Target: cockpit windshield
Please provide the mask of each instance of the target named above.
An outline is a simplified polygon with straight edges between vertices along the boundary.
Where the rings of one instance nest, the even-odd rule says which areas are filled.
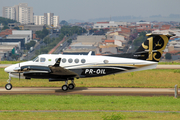
[[[39,62],[39,57],[35,57],[37,58],[33,59],[33,62]]]

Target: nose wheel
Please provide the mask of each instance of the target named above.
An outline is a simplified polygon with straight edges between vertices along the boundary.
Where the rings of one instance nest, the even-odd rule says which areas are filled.
[[[5,86],[6,90],[11,90],[12,88],[12,84],[11,83],[7,83]]]
[[[5,88],[6,90],[11,90],[12,89],[12,84],[10,83],[11,82],[11,78],[9,74],[9,79],[6,81],[9,82],[5,85]],[[10,74],[10,73],[9,73]]]

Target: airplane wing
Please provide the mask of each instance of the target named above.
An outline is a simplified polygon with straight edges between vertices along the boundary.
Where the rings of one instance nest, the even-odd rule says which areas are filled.
[[[59,66],[60,67],[50,66],[51,72],[51,74],[58,75],[71,75],[78,76],[76,73],[64,68]]]
[[[79,77],[79,75],[74,72],[71,71],[67,69],[63,69],[65,68],[58,66],[60,67],[50,66],[49,66],[45,72],[45,70],[41,70],[41,68],[42,67],[38,67],[40,68],[38,71],[37,69],[35,70],[32,69],[27,71],[24,71],[23,74],[26,78],[43,78],[47,79],[52,78],[60,78],[58,79],[63,78],[65,80],[66,78],[70,78]]]
[[[54,65],[50,66],[46,67],[48,66],[32,66],[34,65],[28,66],[30,65],[26,66],[22,66],[21,69],[20,73],[21,72],[23,72],[23,75],[29,78],[39,78],[39,76],[43,77],[44,78],[63,78],[61,77],[65,78],[72,77],[70,78],[75,77],[79,77],[79,75],[77,73],[73,72],[70,70],[66,69],[62,67],[60,67],[60,64],[61,58],[59,58]]]

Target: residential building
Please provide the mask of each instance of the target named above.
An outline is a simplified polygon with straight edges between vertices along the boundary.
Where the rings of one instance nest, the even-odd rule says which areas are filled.
[[[26,3],[21,3],[18,5],[16,5],[12,7],[3,7],[3,17],[15,20],[18,22],[21,22],[19,23],[23,24],[33,23],[33,7],[28,7],[28,4]]]
[[[19,6],[19,21],[22,25],[23,24],[33,23],[33,8],[32,7],[28,7],[27,3],[20,3]]]
[[[54,16],[53,19],[53,26],[55,27],[59,26],[59,16]]]
[[[46,25],[44,24],[54,27],[58,27],[59,25],[59,16],[54,16],[54,13],[44,13],[44,16],[40,15],[42,16],[35,15],[34,18],[34,24],[37,25]]]
[[[37,25],[44,25],[45,24],[44,21],[44,16],[42,16],[34,15],[34,24]]]
[[[3,17],[11,19],[16,20],[16,11],[15,7],[3,7]]]
[[[3,36],[12,35],[12,30],[14,29],[8,29],[4,30],[0,32],[0,36]]]

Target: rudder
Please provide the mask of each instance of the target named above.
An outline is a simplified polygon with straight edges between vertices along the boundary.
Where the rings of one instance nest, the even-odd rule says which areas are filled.
[[[174,35],[169,35],[153,34],[148,34],[145,36],[149,36],[148,37],[145,42],[142,43],[142,44],[136,51],[133,55],[133,58],[138,59],[152,61],[159,62],[160,59],[162,55],[164,49],[165,49],[170,37]]]

